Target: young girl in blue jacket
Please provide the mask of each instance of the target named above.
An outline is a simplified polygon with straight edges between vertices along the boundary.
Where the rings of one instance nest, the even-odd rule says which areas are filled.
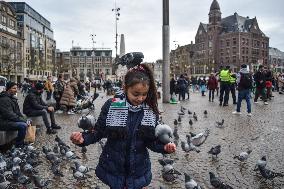
[[[158,109],[156,87],[152,71],[145,65],[137,65],[129,70],[125,76],[124,87],[124,93],[116,98],[109,99],[103,106],[95,127],[94,132],[87,133],[73,132],[70,138],[75,145],[85,146],[99,141],[103,138],[107,138],[106,144],[103,150],[96,168],[96,176],[112,189],[141,189],[149,185],[152,179],[151,164],[147,148],[158,153],[171,153],[175,152],[176,148],[175,144],[171,143],[165,144],[161,143],[155,136],[155,128],[157,124],[159,112]]]

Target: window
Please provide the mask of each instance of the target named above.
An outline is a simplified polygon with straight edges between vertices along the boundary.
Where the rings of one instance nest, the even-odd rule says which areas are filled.
[[[14,20],[10,20],[10,23],[9,23],[11,27],[13,27],[14,29],[15,25],[15,21]]]
[[[6,17],[2,15],[2,20],[1,18],[2,22],[2,23],[6,24],[7,22],[7,18]]]

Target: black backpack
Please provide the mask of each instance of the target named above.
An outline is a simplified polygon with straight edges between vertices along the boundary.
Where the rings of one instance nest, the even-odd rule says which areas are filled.
[[[248,72],[247,74],[241,73],[240,82],[240,87],[244,89],[251,89],[252,87],[252,78],[250,74]]]

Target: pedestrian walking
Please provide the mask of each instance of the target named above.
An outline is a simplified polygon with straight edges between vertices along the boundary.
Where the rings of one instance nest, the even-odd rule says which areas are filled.
[[[180,77],[177,82],[177,86],[179,93],[179,101],[180,101],[182,100],[180,99],[185,100],[185,94],[187,85],[187,81],[185,79],[183,74],[181,75],[180,76]]]
[[[52,84],[52,80],[51,76],[48,76],[46,82],[45,83],[46,97],[46,101],[50,100],[52,95],[52,93],[54,89],[53,85]]]
[[[157,105],[157,94],[153,74],[149,67],[145,65],[139,65],[130,69],[125,76],[124,85],[124,94],[116,98],[109,99],[103,106],[99,117],[93,132],[84,133],[76,132],[72,133],[70,138],[74,144],[85,146],[99,141],[103,138],[108,138],[96,168],[96,174],[98,178],[112,189],[140,189],[150,184],[152,175],[151,170],[151,165],[149,155],[147,148],[159,153],[171,153],[175,152],[176,148],[175,144],[171,143],[165,144],[161,143],[155,136],[155,128],[157,124],[159,112]]]
[[[236,111],[233,112],[233,114],[241,114],[240,107],[241,109],[241,103],[243,99],[245,99],[247,104],[247,115],[250,116],[252,115],[251,112],[250,92],[250,91],[252,87],[252,81],[253,81],[252,77],[247,68],[247,65],[243,64],[242,66],[241,64],[241,68],[237,78],[238,92],[238,98]]]
[[[65,83],[63,79],[63,77],[64,76],[60,75],[59,74],[58,79],[55,83],[54,92],[53,91],[53,96],[56,102],[55,110],[58,110],[59,112],[60,108],[60,101],[63,94],[64,89],[65,87]]]
[[[217,88],[218,83],[216,78],[214,74],[215,73],[211,73],[209,79],[208,78],[207,88],[209,91],[209,102],[213,102],[214,100],[214,95],[215,91]]]

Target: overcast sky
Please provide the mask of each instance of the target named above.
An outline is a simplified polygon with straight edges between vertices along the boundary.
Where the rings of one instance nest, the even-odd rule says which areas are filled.
[[[73,39],[74,41],[74,47],[78,45],[84,48],[92,48],[91,34],[95,34],[95,47],[111,48],[115,56],[115,16],[113,10],[115,0],[26,0],[25,2],[51,22],[51,26],[53,30],[58,49],[62,51],[71,49]],[[118,34],[125,34],[125,40],[126,52],[137,51],[142,51],[145,56],[145,61],[154,61],[162,57],[162,0],[116,0],[117,7],[119,7],[121,16],[118,25]],[[236,1],[226,0],[218,0],[222,14],[222,18],[231,15],[235,12],[242,16],[256,17],[258,21],[260,29],[270,38],[270,46],[284,51],[284,0],[240,0]],[[194,42],[195,35],[200,22],[208,23],[208,15],[210,6],[213,0],[170,0],[170,35],[171,49],[175,48],[174,40],[180,45],[189,44],[191,40]]]

